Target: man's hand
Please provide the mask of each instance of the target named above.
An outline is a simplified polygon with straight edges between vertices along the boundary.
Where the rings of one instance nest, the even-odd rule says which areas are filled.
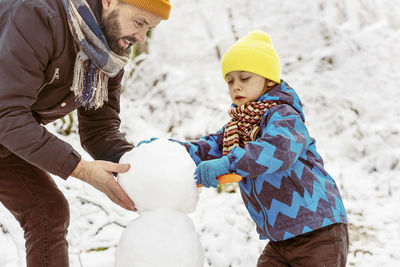
[[[72,173],[71,176],[79,179],[91,185],[105,194],[115,203],[120,206],[128,210],[136,211],[135,205],[133,202],[123,190],[122,188],[113,176],[113,172],[120,173],[124,173],[128,171],[131,165],[127,164],[120,164],[107,161],[101,161],[101,160],[89,162],[82,159],[81,160],[75,169]]]

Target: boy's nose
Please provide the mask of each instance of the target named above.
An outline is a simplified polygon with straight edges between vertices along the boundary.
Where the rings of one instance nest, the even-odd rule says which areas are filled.
[[[236,83],[234,85],[234,90],[237,91],[241,91],[242,89],[240,85]]]

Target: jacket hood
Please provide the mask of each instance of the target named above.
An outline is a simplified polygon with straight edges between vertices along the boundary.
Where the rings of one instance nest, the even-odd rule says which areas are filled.
[[[271,100],[278,101],[278,100],[290,105],[291,106],[300,114],[303,121],[304,122],[305,121],[304,114],[302,108],[302,104],[299,97],[293,88],[288,85],[285,81],[282,81],[281,84],[277,85],[277,86],[266,93],[256,100],[257,101]]]

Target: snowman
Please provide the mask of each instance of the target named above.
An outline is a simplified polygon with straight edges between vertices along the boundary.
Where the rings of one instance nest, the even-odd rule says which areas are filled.
[[[198,201],[199,195],[194,176],[196,166],[184,147],[178,143],[159,139],[152,142],[141,145],[126,154],[121,158],[120,163],[128,163],[132,165],[129,172],[119,174],[117,178],[123,189],[135,203],[139,216],[130,223],[123,232],[116,250],[115,259],[115,267],[203,267],[204,255],[201,244],[193,223],[187,214],[193,212]]]

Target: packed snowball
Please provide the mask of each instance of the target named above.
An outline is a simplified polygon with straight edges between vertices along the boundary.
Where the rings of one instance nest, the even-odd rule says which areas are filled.
[[[195,185],[195,180],[194,176],[196,165],[186,150],[181,144],[164,139],[159,139],[148,143],[142,144],[121,157],[120,163],[127,163],[131,164],[130,170],[126,173],[122,173],[118,175],[118,181],[124,190],[134,202],[139,213],[162,208],[168,208],[177,210],[186,213],[194,212],[199,196],[198,190]]]

